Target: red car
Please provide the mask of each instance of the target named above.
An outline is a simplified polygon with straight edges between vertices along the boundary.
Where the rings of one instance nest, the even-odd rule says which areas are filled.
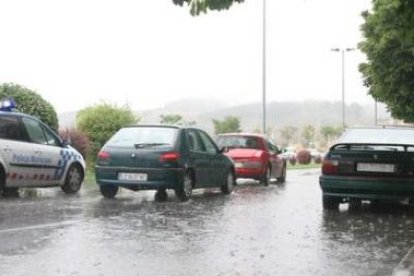
[[[258,180],[265,185],[269,184],[272,178],[276,178],[278,182],[285,183],[286,175],[286,161],[283,157],[281,149],[270,139],[262,135],[258,134],[230,133],[226,134],[219,134],[216,140],[219,147],[224,149],[227,155],[232,158],[235,163],[236,178],[249,178]]]

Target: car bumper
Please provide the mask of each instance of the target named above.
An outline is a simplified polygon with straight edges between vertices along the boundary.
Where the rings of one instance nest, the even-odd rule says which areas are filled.
[[[114,185],[134,190],[153,190],[161,188],[170,189],[177,189],[182,183],[184,176],[184,169],[180,168],[156,169],[143,169],[141,168],[137,169],[118,167],[113,167],[95,166],[95,171],[96,181],[98,185]],[[121,172],[134,173],[143,173],[147,174],[147,181],[133,181],[119,180],[117,175]]]
[[[263,175],[265,171],[263,168],[236,168],[235,170],[236,178],[252,178],[257,179],[263,176]]]
[[[408,198],[414,198],[414,179],[410,178],[383,178],[361,177],[331,176],[320,176],[319,182],[324,195],[346,198],[375,199],[400,200]]]

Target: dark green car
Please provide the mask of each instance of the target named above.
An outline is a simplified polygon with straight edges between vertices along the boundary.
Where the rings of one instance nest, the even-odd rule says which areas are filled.
[[[103,197],[114,198],[120,186],[134,191],[143,190],[158,190],[154,197],[158,201],[163,201],[167,199],[166,189],[173,189],[180,200],[185,201],[190,198],[193,189],[198,188],[220,187],[223,193],[230,194],[235,183],[234,170],[234,164],[216,145],[207,133],[199,129],[173,126],[155,125],[139,125],[120,129],[104,146],[97,156],[96,168],[96,179]]]
[[[320,186],[323,193],[322,197],[324,209],[337,209],[340,203],[349,203],[356,206],[360,205],[362,200],[368,200],[372,202],[414,200],[414,130],[410,128],[356,128],[347,130],[341,137],[337,143],[332,146],[324,158],[320,180]]]

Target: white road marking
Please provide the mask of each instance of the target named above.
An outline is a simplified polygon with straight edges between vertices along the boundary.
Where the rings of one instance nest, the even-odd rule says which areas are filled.
[[[21,227],[12,228],[6,229],[2,229],[0,230],[0,234],[8,233],[13,232],[24,231],[40,229],[47,228],[65,226],[70,225],[86,221],[83,219],[81,220],[75,220],[65,221],[61,222],[44,224],[31,226]]]

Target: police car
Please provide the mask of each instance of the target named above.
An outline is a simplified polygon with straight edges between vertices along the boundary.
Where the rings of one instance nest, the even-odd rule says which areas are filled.
[[[70,146],[45,124],[37,119],[29,115],[13,111],[15,108],[15,103],[12,98],[11,99],[0,102],[0,193],[4,196],[14,195],[18,193],[18,188],[25,187],[45,187],[60,186],[65,193],[76,193],[81,187],[84,178],[85,166],[85,162],[80,153]]]

